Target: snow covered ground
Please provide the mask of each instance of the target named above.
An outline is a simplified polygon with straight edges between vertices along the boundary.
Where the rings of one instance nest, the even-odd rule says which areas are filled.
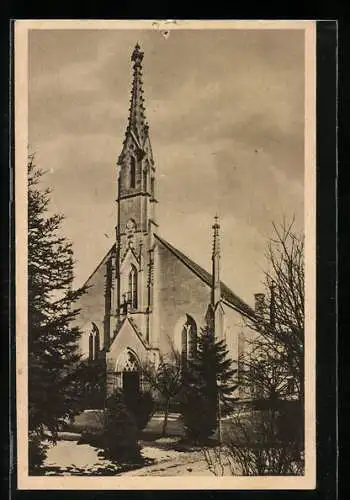
[[[153,442],[149,442],[141,443],[142,447],[141,453],[143,457],[149,461],[149,464],[132,470],[123,471],[119,465],[114,463],[99,456],[99,449],[93,447],[87,444],[78,445],[77,441],[67,440],[59,440],[56,445],[52,445],[48,450],[45,462],[45,475],[114,475],[118,474],[127,475],[186,475],[190,474],[195,475],[212,475],[207,467],[203,454],[199,451],[178,451],[170,448],[177,441],[173,438],[161,438]]]
[[[170,477],[179,476],[213,476],[209,469],[202,453],[198,451],[196,452],[172,452],[175,454],[171,457],[165,457],[163,454],[162,458],[158,457],[157,463],[140,468],[136,470],[124,472],[120,475],[125,476],[166,476]]]
[[[59,440],[56,445],[53,445],[49,448],[45,465],[50,466],[59,466],[66,467],[70,466],[85,467],[101,464],[105,464],[107,461],[98,456],[98,450],[87,444],[78,445],[76,441],[66,440]]]
[[[142,455],[145,460],[145,465],[132,467],[127,471],[119,465],[105,459],[99,455],[100,450],[87,444],[78,444],[81,430],[98,429],[101,425],[100,413],[95,410],[85,412],[76,418],[74,422],[65,432],[61,432],[60,439],[56,445],[49,448],[44,466],[46,475],[114,475],[118,474],[137,475],[213,475],[209,470],[202,451],[193,449],[181,448],[178,444],[184,434],[180,415],[174,413],[169,415],[167,430],[169,436],[160,438],[163,421],[163,414],[155,414],[144,431],[142,441],[140,441]]]
[[[155,460],[158,462],[162,461],[179,457],[179,455],[183,454],[183,452],[179,452],[174,450],[166,450],[153,446],[143,446],[141,452],[144,458],[147,458]]]
[[[121,467],[108,460],[104,459],[98,455],[99,450],[87,444],[78,445],[77,441],[67,440],[59,440],[56,445],[52,445],[48,450],[44,466],[46,470],[45,475],[88,475],[92,474],[101,475],[105,473],[108,475],[119,473]]]

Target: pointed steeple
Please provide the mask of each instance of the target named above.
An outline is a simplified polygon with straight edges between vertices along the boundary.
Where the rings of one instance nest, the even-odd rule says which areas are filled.
[[[148,124],[146,123],[142,76],[142,66],[144,54],[138,43],[131,53],[132,73],[132,83],[130,103],[126,129],[122,149],[117,161],[117,229],[116,283],[116,294],[115,303],[121,319],[128,315],[139,323],[138,326],[141,330],[145,327],[143,334],[147,339],[152,330],[150,315],[152,310],[154,290],[151,283],[153,264],[153,257],[152,253],[154,233],[157,227],[156,218],[156,170],[151,147]],[[133,300],[133,307],[128,310],[127,294],[132,291],[137,292],[138,301]],[[132,282],[128,284],[128,279],[124,280],[123,276],[129,276],[131,271],[130,267],[131,263],[135,266]],[[107,296],[108,308],[110,300]]]
[[[141,50],[140,45],[137,43],[131,55],[131,60],[133,63],[133,77],[129,113],[129,118],[127,132],[135,135],[136,142],[138,142],[138,146],[142,149],[143,144],[148,127],[146,122],[143,92],[142,69],[142,63],[144,54]]]
[[[213,231],[213,240],[212,263],[212,298],[211,302],[214,309],[215,308],[221,297],[220,267],[220,238],[219,233],[220,225],[218,221],[218,217],[217,214],[214,218]]]
[[[120,166],[131,151],[140,159],[148,155],[149,162],[153,165],[152,151],[149,139],[149,126],[146,120],[145,112],[143,83],[142,76],[142,64],[144,53],[141,49],[139,44],[137,43],[132,53],[131,58],[133,65],[133,73],[131,94],[128,121],[122,151],[117,162]]]

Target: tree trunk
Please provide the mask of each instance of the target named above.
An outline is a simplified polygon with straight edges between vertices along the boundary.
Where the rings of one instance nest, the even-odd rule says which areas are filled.
[[[164,437],[166,436],[166,432],[168,420],[169,410],[169,400],[167,400],[165,404],[165,410],[163,422],[162,429],[162,437]]]

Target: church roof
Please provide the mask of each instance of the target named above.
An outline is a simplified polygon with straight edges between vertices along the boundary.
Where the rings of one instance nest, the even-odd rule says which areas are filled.
[[[112,253],[113,252],[115,251],[116,245],[114,242],[113,244],[109,249],[107,252],[99,262],[98,264],[93,271],[85,281],[83,286],[89,285],[88,284],[91,279],[102,265],[105,263]]]
[[[173,246],[168,242],[159,236],[155,235],[156,238],[172,253],[180,260],[195,274],[204,282],[210,287],[212,283],[212,275],[182,252]],[[245,315],[249,317],[254,316],[254,312],[252,308],[236,295],[228,286],[221,282],[221,295],[224,301],[234,308],[238,310]]]
[[[212,283],[212,278],[211,274],[179,250],[155,233],[155,237],[172,253],[180,260],[195,274],[205,283],[210,287]],[[221,281],[221,294],[224,301],[250,318],[255,315],[253,309],[235,294],[226,284]],[[115,243],[112,246],[94,271],[86,281],[86,285],[90,279],[101,265],[109,256],[115,248]]]

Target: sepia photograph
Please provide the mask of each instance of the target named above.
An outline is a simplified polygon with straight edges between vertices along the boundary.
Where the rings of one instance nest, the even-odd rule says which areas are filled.
[[[15,22],[16,218],[16,375],[18,488],[29,489],[314,489],[316,480],[315,397],[315,168],[315,21],[24,21]]]

